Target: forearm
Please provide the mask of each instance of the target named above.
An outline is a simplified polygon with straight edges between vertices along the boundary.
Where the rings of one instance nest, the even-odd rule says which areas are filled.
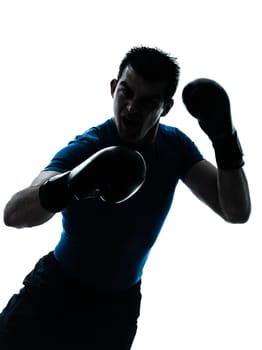
[[[40,204],[38,192],[39,192],[39,185],[35,186],[32,186],[16,193],[10,200],[7,204],[4,210],[4,221],[7,226],[18,228],[31,227],[35,226],[40,225],[49,220],[54,214],[42,208]]]
[[[48,211],[41,206],[39,198],[39,189],[40,185],[46,182],[50,178],[60,173],[53,171],[42,171],[32,182],[31,186],[20,191],[13,195],[7,204],[4,210],[4,221],[6,225],[17,228],[30,227],[40,225],[49,220],[54,214]]]
[[[248,219],[250,215],[251,209],[251,204],[248,184],[243,168],[231,170],[218,170],[217,182],[218,193],[218,197],[221,209],[223,213],[224,218],[229,222],[234,223],[245,223]]]
[[[231,115],[230,102],[229,98],[223,87],[213,80],[203,78],[192,81],[183,90],[182,96],[186,107],[190,114],[197,119],[201,128],[207,135],[211,141],[215,152],[215,156],[217,165],[217,169],[205,161],[195,166],[189,174],[186,182],[196,195],[212,208],[216,212],[222,217],[229,222],[236,223],[243,223],[247,221],[250,215],[251,207],[248,184],[246,178],[243,168],[244,162],[242,148],[236,130],[233,126]]]

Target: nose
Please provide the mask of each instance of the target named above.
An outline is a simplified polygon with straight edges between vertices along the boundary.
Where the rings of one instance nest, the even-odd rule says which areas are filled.
[[[139,113],[139,108],[138,103],[134,100],[130,100],[127,102],[127,106],[126,107],[129,114],[135,114]]]

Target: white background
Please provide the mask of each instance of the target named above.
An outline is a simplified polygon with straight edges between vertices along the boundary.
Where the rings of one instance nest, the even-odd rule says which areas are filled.
[[[260,220],[261,170],[261,34],[262,30],[259,1],[202,0],[162,1],[72,1],[63,0],[27,1],[2,0],[0,4],[0,138],[1,162],[0,203],[1,213],[11,194],[27,186],[57,151],[76,135],[112,116],[112,103],[109,87],[110,80],[116,77],[120,60],[133,45],[156,46],[176,56],[181,66],[181,77],[173,108],[163,122],[179,127],[193,139],[207,159],[214,161],[213,151],[209,141],[186,111],[181,102],[181,89],[190,80],[205,76],[216,80],[224,86],[230,95],[234,120],[245,154],[245,169],[249,181],[253,207],[250,221],[243,225],[232,225],[224,222],[201,203],[180,183],[177,189],[174,203],[161,234],[152,251],[144,271],[143,288],[143,301],[138,333],[133,346],[134,350],[150,349],[203,350],[262,350],[262,287],[261,278],[262,258],[261,249],[262,245]],[[0,238],[0,310],[4,307],[11,295],[21,287],[22,280],[40,257],[53,249],[60,235],[60,214],[41,227],[19,230],[5,227],[1,219]]]

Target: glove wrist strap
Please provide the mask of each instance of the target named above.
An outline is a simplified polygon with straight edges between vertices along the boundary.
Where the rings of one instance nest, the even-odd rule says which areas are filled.
[[[51,178],[41,185],[39,189],[39,198],[41,206],[45,209],[53,213],[58,212],[65,208],[68,202],[72,196],[69,190],[67,185],[68,177],[69,172],[57,175]]]
[[[215,155],[218,168],[224,170],[231,170],[240,168],[244,165],[243,154],[242,148],[236,131],[234,131],[232,135],[226,136],[222,138],[216,139],[212,141],[213,146],[215,151]]]

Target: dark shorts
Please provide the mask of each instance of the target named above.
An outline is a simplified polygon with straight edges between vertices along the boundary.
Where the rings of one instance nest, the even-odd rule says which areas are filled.
[[[125,292],[117,293],[105,293],[83,285],[65,275],[51,252],[39,260],[34,269],[24,280],[24,286],[19,293],[14,295],[0,315],[0,350],[45,349],[52,349],[57,350],[61,349],[116,350],[125,350],[130,349],[136,333],[141,301],[140,282]]]

